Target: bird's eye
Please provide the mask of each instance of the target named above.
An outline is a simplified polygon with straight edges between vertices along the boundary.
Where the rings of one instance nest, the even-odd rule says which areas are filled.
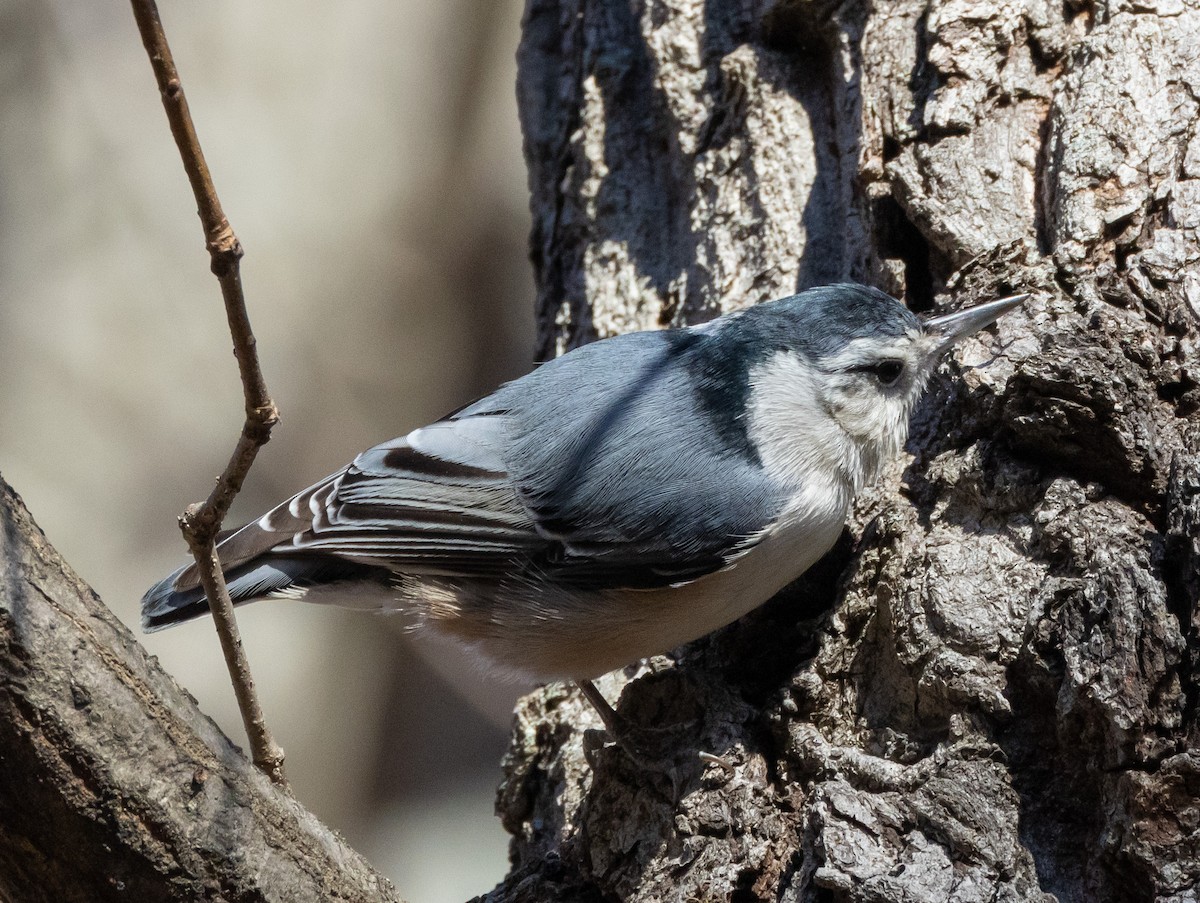
[[[902,375],[904,368],[903,362],[896,360],[883,360],[866,368],[885,386],[894,385]]]

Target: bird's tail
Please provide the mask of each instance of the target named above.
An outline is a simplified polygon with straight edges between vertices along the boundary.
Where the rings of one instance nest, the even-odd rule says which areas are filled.
[[[335,557],[302,553],[291,555],[265,555],[226,570],[224,575],[231,599],[236,605],[272,595],[302,597],[314,586],[362,579],[377,570]],[[194,564],[179,569],[149,589],[141,601],[142,627],[145,632],[153,632],[207,613],[210,606],[203,587],[186,577],[195,573]]]
[[[240,528],[219,533],[217,546],[231,600],[237,605],[268,596],[305,597],[312,588],[366,582],[387,584],[391,578],[388,571],[329,554],[297,549],[291,543],[292,536],[311,526],[307,497],[336,478],[334,474],[258,519]],[[148,590],[141,600],[142,627],[145,632],[153,632],[204,614],[210,607],[193,562],[180,568]]]
[[[352,607],[395,608],[390,590],[395,576],[386,568],[361,563],[331,552],[297,548],[293,538],[310,530],[317,512],[324,512],[324,497],[344,474],[341,470],[316,483],[253,522],[218,535],[217,548],[231,599],[237,605],[268,596],[302,598]],[[198,616],[210,610],[195,563],[180,568],[148,590],[141,601],[143,631],[152,632]],[[371,587],[386,589],[384,596],[363,592]]]

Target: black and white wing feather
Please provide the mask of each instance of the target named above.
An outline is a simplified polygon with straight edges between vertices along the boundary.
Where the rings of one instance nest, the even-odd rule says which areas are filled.
[[[289,539],[290,549],[334,555],[398,572],[498,578],[515,558],[532,554],[543,542],[530,515],[516,495],[499,452],[507,427],[502,417],[442,421],[360,454],[346,470],[292,501],[282,527],[295,530],[294,518],[302,522]],[[275,527],[270,514],[260,522],[266,530]]]

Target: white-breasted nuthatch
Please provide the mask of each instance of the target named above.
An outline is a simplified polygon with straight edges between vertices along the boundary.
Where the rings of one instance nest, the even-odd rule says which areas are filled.
[[[218,546],[233,601],[279,596],[409,613],[417,624],[465,641],[495,665],[534,677],[578,679],[598,706],[588,679],[702,636],[759,606],[817,561],[837,541],[855,495],[905,443],[910,413],[944,350],[1026,300],[1023,294],[932,319],[922,319],[879,290],[848,284],[823,287],[728,314],[700,326],[620,335],[575,349],[437,422],[363,452],[350,464],[228,536]],[[142,600],[143,629],[154,631],[208,610],[194,566],[183,567],[150,589]]]

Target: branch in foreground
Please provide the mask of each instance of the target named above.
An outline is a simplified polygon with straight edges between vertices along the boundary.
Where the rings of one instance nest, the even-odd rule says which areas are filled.
[[[378,903],[399,900],[390,883],[298,803],[254,768],[57,555],[11,488],[0,479],[0,899],[65,903],[114,900],[343,901]]]
[[[278,411],[269,394],[260,367],[240,279],[240,259],[244,252],[222,209],[196,134],[182,87],[154,0],[132,0],[133,12],[156,77],[165,111],[194,194],[206,237],[213,273],[219,279],[243,387],[246,419],[233,454],[204,504],[189,506],[180,519],[180,527],[194,557],[212,613],[255,761],[276,783],[285,784],[282,749],[273,741],[259,703],[215,547],[216,535],[261,446],[269,440],[272,427],[278,420]]]

